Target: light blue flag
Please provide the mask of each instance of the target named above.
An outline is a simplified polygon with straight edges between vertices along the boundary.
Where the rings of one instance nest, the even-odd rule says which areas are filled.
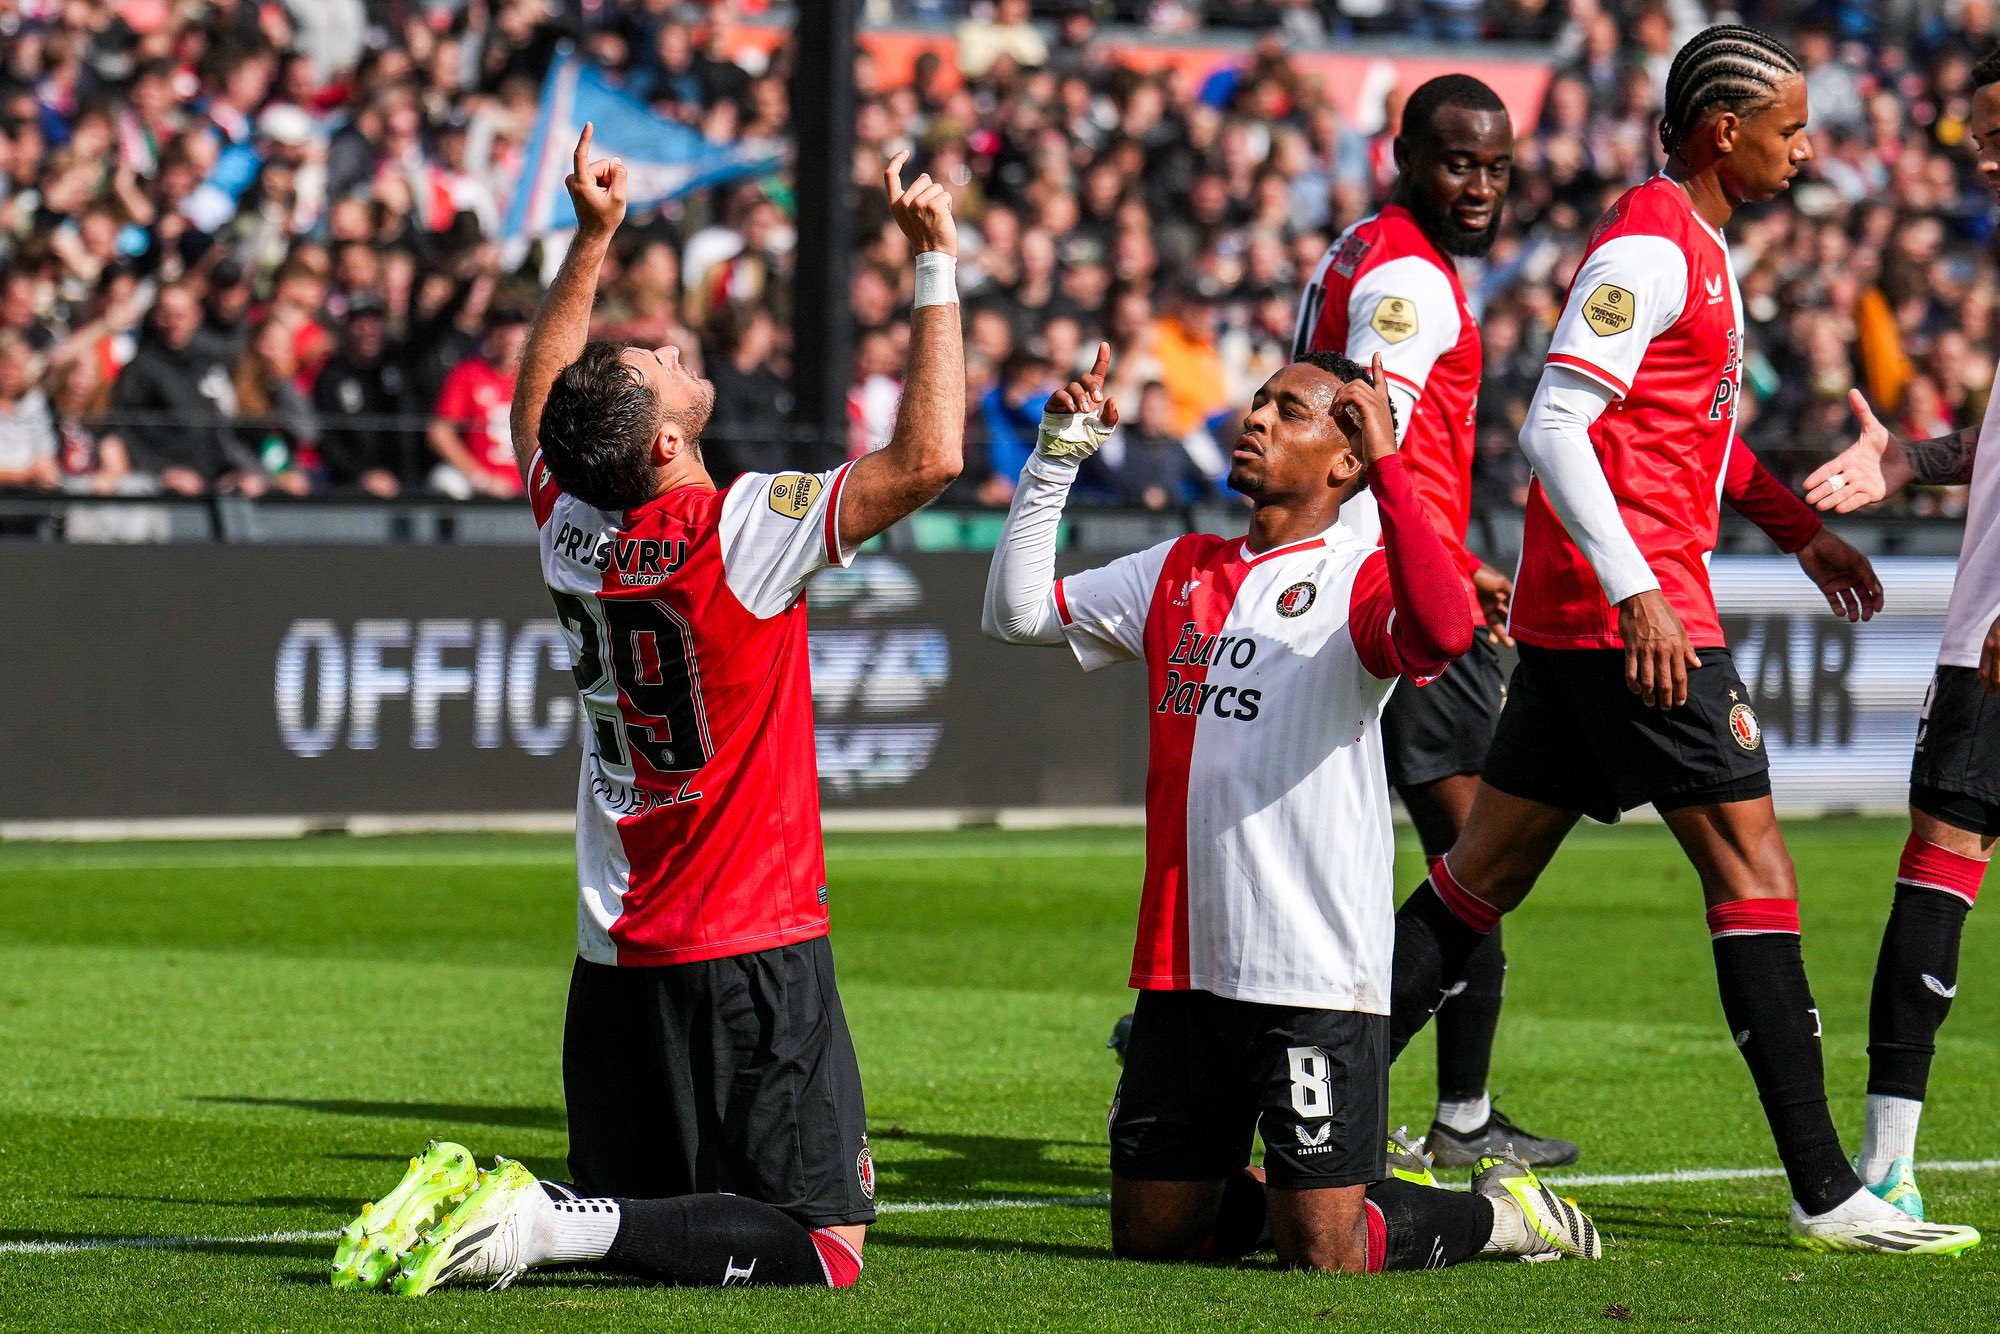
[[[773,169],[781,159],[783,143],[769,139],[712,145],[695,130],[659,115],[606,80],[600,70],[565,50],[548,73],[522,177],[502,227],[502,239],[532,237],[575,226],[576,214],[563,182],[572,169],[574,146],[585,122],[594,123],[592,158],[622,157],[628,172],[628,207],[637,210],[689,192]]]

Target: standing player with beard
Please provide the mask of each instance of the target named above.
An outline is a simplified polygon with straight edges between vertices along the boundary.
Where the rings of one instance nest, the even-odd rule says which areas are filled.
[[[1894,898],[1876,966],[1871,1007],[1866,1131],[1855,1169],[1872,1192],[1918,1218],[1925,1214],[1914,1173],[1915,1142],[1937,1036],[1957,992],[1961,934],[2000,835],[2000,373],[1982,425],[1928,441],[1897,442],[1876,419],[1857,390],[1850,395],[1864,428],[1856,443],[1807,479],[1808,498],[1823,509],[1847,514],[1912,482],[1973,487],[1938,663],[1919,727],[1909,795],[1911,827],[1896,874]],[[1974,92],[1967,129],[1983,180],[2000,199],[2000,50],[1994,50],[1970,71]]]
[[[1464,831],[1398,915],[1392,1045],[1398,1051],[1427,1020],[1504,912],[1521,903],[1581,814],[1614,821],[1624,809],[1653,803],[1701,875],[1725,1017],[1755,1081],[1792,1189],[1792,1234],[1806,1247],[1896,1253],[1957,1253],[1979,1243],[1976,1230],[1918,1222],[1866,1192],[1843,1154],[1827,1107],[1817,1013],[1802,963],[1795,873],[1775,816],[1759,729],[1722,635],[1707,571],[1732,462],[1743,331],[1741,303],[1722,230],[1740,204],[1774,197],[1809,157],[1806,87],[1799,62],[1774,39],[1745,27],[1715,26],[1694,37],[1673,61],[1660,135],[1670,159],[1663,173],[1624,194],[1600,224],[1573,282],[1520,442],[1535,470],[1510,625],[1521,655]],[[1856,620],[1880,606],[1880,587],[1865,559],[1822,529],[1798,553],[1834,610]]]
[[[578,945],[565,1023],[563,1069],[573,1188],[543,1181],[505,1158],[475,1178],[465,1149],[433,1143],[398,1187],[346,1229],[334,1262],[336,1286],[390,1286],[412,1297],[449,1282],[508,1283],[532,1265],[591,1262],[679,1286],[849,1286],[857,1278],[875,1191],[858,1070],[832,973],[803,590],[816,570],[849,563],[858,547],[937,496],[961,470],[964,381],[950,196],[925,175],[904,190],[897,156],[884,177],[892,212],[919,256],[908,376],[893,438],[884,449],[828,473],[745,474],[723,491],[711,485],[699,444],[715,391],[681,366],[674,351],[585,342],[598,273],[625,208],[626,169],[617,161],[589,163],[590,126],[584,127],[568,182],[580,227],[533,327],[514,404],[514,435],[540,535],[542,571],[565,629],[588,722],[577,809]]]
[[[1505,105],[1491,88],[1469,75],[1433,78],[1410,94],[1394,146],[1398,175],[1391,203],[1379,214],[1355,224],[1328,249],[1302,295],[1293,355],[1327,349],[1364,364],[1379,355],[1397,411],[1400,451],[1425,512],[1460,572],[1473,625],[1472,648],[1421,689],[1406,686],[1391,692],[1381,720],[1388,779],[1410,814],[1429,863],[1443,855],[1464,825],[1505,692],[1497,644],[1512,646],[1505,627],[1512,581],[1467,549],[1482,342],[1456,266],[1456,257],[1486,255],[1496,241],[1511,176],[1514,138]],[[1465,979],[1438,1011],[1437,1110],[1424,1147],[1441,1165],[1462,1166],[1507,1148],[1536,1166],[1570,1164],[1579,1154],[1570,1140],[1529,1134],[1492,1106],[1487,1080],[1504,988],[1506,962],[1498,926],[1470,959]],[[1343,522],[1363,536],[1374,535],[1373,501],[1364,491],[1343,510]]]
[[[1052,396],[993,559],[982,626],[1002,642],[1070,647],[1086,670],[1143,659],[1151,687],[1146,867],[1131,985],[1140,991],[1111,1122],[1112,1248],[1122,1258],[1168,1261],[1237,1257],[1271,1244],[1286,1266],[1351,1271],[1444,1267],[1483,1254],[1599,1257],[1596,1228],[1513,1158],[1482,1158],[1470,1194],[1439,1190],[1419,1157],[1387,1139],[1388,1006],[1393,942],[1393,836],[1377,726],[1383,702],[1399,675],[1432,676],[1470,644],[1457,570],[1425,516],[1399,452],[1380,358],[1373,376],[1342,355],[1319,351],[1277,372],[1257,394],[1234,452],[1229,484],[1254,503],[1248,539],[1194,533],[1059,581],[1053,573],[1062,512],[1079,467],[1117,424],[1117,407],[1102,396],[1109,348],[1101,349],[1093,372]],[[1365,487],[1376,497],[1382,543],[1342,523],[1342,505]],[[1264,1138],[1264,1174],[1248,1168],[1254,1133]]]

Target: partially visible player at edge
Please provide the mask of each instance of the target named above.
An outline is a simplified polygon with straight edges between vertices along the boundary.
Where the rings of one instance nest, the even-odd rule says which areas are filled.
[[[1319,351],[1280,370],[1258,391],[1235,449],[1228,484],[1254,502],[1248,538],[1193,533],[1058,581],[1053,574],[1061,515],[1078,470],[1118,422],[1116,403],[1102,395],[1109,347],[1100,347],[1093,371],[1052,396],[992,561],[981,624],[1002,642],[1070,647],[1085,670],[1143,659],[1150,684],[1145,875],[1130,985],[1140,991],[1110,1122],[1113,1253],[1153,1262],[1235,1258],[1272,1246],[1285,1266],[1356,1272],[1443,1267],[1483,1254],[1600,1257],[1595,1225],[1513,1158],[1483,1158],[1469,1194],[1437,1190],[1427,1162],[1408,1144],[1387,1140],[1388,1008],[1393,939],[1393,837],[1377,727],[1382,704],[1398,676],[1437,673],[1470,642],[1452,558],[1423,515],[1400,455],[1380,357],[1371,374],[1340,354]],[[1344,526],[1342,506],[1366,487],[1379,501],[1381,546]],[[1248,1166],[1253,1132],[1265,1141],[1263,1174]]]
[[[335,1260],[337,1285],[390,1285],[407,1296],[460,1280],[504,1285],[535,1264],[593,1262],[674,1286],[853,1284],[874,1207],[874,1176],[855,1055],[833,979],[808,667],[804,586],[816,570],[849,563],[858,547],[936,497],[961,471],[964,381],[950,196],[926,175],[904,188],[899,154],[884,173],[890,209],[918,256],[909,368],[894,435],[885,448],[828,473],[748,474],[717,491],[705,470],[700,441],[715,391],[681,366],[674,351],[586,341],[597,276],[625,208],[626,171],[619,159],[591,163],[585,126],[568,183],[580,226],[532,330],[513,407],[513,437],[541,535],[541,566],[560,613],[590,723],[577,796],[578,944],[565,1025],[563,1067],[573,1187],[542,1181],[505,1158],[474,1179],[465,1149],[433,1143],[401,1185],[348,1229]]]
[[[1414,823],[1428,863],[1442,856],[1462,829],[1505,691],[1497,645],[1513,645],[1505,630],[1512,580],[1471,552],[1467,546],[1483,346],[1457,267],[1457,256],[1485,256],[1497,240],[1511,177],[1514,137],[1506,106],[1489,86],[1466,74],[1432,78],[1409,95],[1394,145],[1397,177],[1391,202],[1378,214],[1356,223],[1331,245],[1301,295],[1293,356],[1320,350],[1339,352],[1362,364],[1379,355],[1397,411],[1400,453],[1428,517],[1461,574],[1474,631],[1472,648],[1421,690],[1406,684],[1392,691],[1382,717],[1382,738],[1388,777]],[[1424,1147],[1440,1165],[1461,1166],[1507,1148],[1537,1167],[1572,1163],[1579,1151],[1569,1140],[1529,1134],[1492,1106],[1488,1078],[1507,969],[1498,926],[1470,959],[1465,979],[1437,1015],[1437,1108]],[[1343,509],[1343,522],[1366,538],[1374,535],[1373,500],[1363,491]]]
[[[1721,631],[1707,572],[1732,453],[1743,338],[1742,305],[1722,231],[1739,205],[1775,196],[1809,158],[1806,85],[1797,58],[1765,33],[1725,24],[1698,33],[1673,60],[1661,130],[1665,171],[1622,195],[1599,225],[1570,289],[1519,443],[1535,470],[1509,624],[1521,655],[1464,832],[1399,914],[1392,1040],[1399,1051],[1429,1017],[1503,913],[1521,903],[1581,814],[1614,821],[1627,808],[1653,803],[1700,873],[1725,1018],[1757,1086],[1794,1197],[1789,1220],[1796,1241],[1814,1249],[1953,1254],[1978,1244],[1976,1230],[1917,1221],[1865,1191],[1841,1148],[1826,1102],[1819,1019],[1801,957],[1795,872],[1775,816],[1761,733]],[[1801,562],[1838,614],[1864,619],[1880,606],[1880,586],[1866,560],[1843,542],[1802,543],[1817,517],[1794,497]]]
[[[1910,484],[1971,484],[1972,493],[1941,649],[1920,722],[1910,784],[1911,829],[1897,869],[1894,897],[1877,964],[1871,1005],[1866,1130],[1855,1168],[1870,1191],[1919,1218],[1925,1213],[1913,1168],[1917,1131],[1938,1031],[1957,992],[1960,938],[2000,834],[2000,370],[1982,425],[1926,441],[1897,442],[1875,418],[1858,390],[1850,397],[1864,428],[1854,446],[1807,478],[1808,498],[1824,510],[1848,513]],[[1982,178],[2000,200],[2000,48],[1975,65],[1968,133]]]

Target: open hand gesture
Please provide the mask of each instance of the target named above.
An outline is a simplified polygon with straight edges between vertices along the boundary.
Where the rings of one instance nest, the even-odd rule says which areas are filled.
[[[1810,474],[1805,483],[1805,499],[1821,510],[1845,514],[1879,501],[1911,479],[1903,451],[1886,427],[1876,418],[1862,393],[1856,388],[1849,393],[1849,402],[1861,426],[1857,439],[1845,451]]]
[[[595,126],[586,121],[574,151],[572,174],[564,182],[575,207],[581,232],[606,236],[615,231],[625,216],[627,204],[627,170],[619,157],[593,162],[588,158]]]

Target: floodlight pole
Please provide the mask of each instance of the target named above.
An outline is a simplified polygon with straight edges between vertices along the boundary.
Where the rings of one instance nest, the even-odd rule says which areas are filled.
[[[795,418],[805,455],[815,469],[834,466],[846,457],[847,394],[851,377],[853,334],[849,287],[855,234],[851,180],[857,108],[854,69],[858,0],[807,0],[796,7],[796,62],[790,92],[796,151],[797,248],[793,306]]]

